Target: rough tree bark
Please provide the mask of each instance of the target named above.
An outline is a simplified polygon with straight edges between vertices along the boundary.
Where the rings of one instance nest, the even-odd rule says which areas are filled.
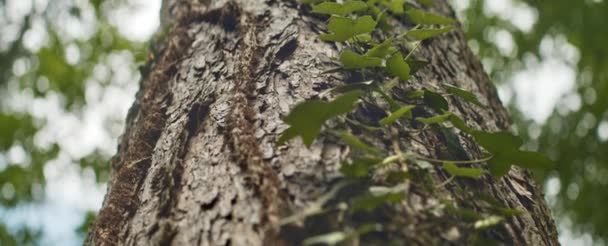
[[[295,104],[316,96],[325,89],[345,83],[341,73],[327,74],[321,73],[336,66],[330,58],[338,56],[336,44],[318,41],[318,34],[323,32],[323,21],[313,17],[294,0],[165,0],[168,13],[162,23],[173,23],[151,64],[151,72],[142,79],[141,86],[127,119],[126,129],[112,163],[113,171],[103,206],[87,240],[90,245],[291,245],[318,232],[308,224],[288,230],[277,226],[279,220],[302,209],[327,191],[340,176],[336,166],[349,149],[330,138],[320,138],[308,149],[297,139],[284,146],[276,146],[277,137],[287,127],[281,120]],[[508,176],[498,179],[487,176],[477,181],[456,180],[431,192],[409,180],[405,201],[386,210],[383,218],[390,231],[390,238],[404,244],[425,245],[464,243],[474,229],[460,223],[452,223],[454,215],[431,212],[439,200],[453,200],[459,207],[480,210],[481,202],[472,198],[472,193],[488,194],[504,205],[524,212],[483,233],[496,242],[509,245],[558,245],[556,229],[541,192],[528,173],[513,167]],[[510,119],[479,61],[471,52],[461,29],[456,30],[423,43],[414,56],[432,62],[393,91],[396,97],[405,90],[424,87],[441,91],[440,82],[450,81],[475,93],[488,108],[475,108],[455,99],[450,99],[450,107],[472,127],[492,131],[510,128]],[[438,134],[430,132],[404,139],[404,146],[429,156],[446,158],[444,139]],[[483,153],[468,137],[460,136],[467,158],[479,158]],[[454,18],[454,13],[444,0],[438,0],[430,10]],[[448,176],[437,168],[430,181],[441,184]],[[370,109],[360,114],[370,122],[380,117]],[[412,26],[403,22],[402,31]]]

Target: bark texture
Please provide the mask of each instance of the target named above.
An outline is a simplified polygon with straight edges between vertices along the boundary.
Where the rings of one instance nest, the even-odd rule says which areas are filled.
[[[165,0],[165,21],[171,27],[152,63],[151,72],[142,79],[141,86],[127,120],[126,129],[113,162],[113,172],[103,206],[87,240],[88,245],[297,245],[303,237],[313,235],[320,229],[309,223],[302,226],[278,227],[279,220],[305,208],[332,187],[340,177],[337,166],[350,149],[324,136],[307,149],[298,139],[283,146],[275,145],[279,135],[287,127],[281,120],[296,103],[315,97],[325,89],[344,84],[348,79],[339,73],[327,74],[321,73],[337,66],[331,58],[339,55],[335,44],[319,41],[318,34],[323,32],[323,21],[313,17],[295,1],[251,0]],[[482,207],[472,194],[487,194],[506,206],[525,212],[484,233],[498,242],[509,245],[558,245],[554,224],[541,192],[527,173],[513,167],[508,176],[498,179],[487,176],[477,181],[456,180],[431,192],[408,180],[405,201],[383,212],[391,241],[416,245],[455,244],[463,242],[474,229],[455,222],[452,215],[431,211],[442,200],[454,200],[459,207],[478,210]],[[458,29],[423,43],[414,56],[431,61],[408,82],[400,84],[393,92],[397,99],[403,91],[425,87],[441,91],[440,82],[449,81],[473,92],[489,107],[481,109],[450,98],[450,108],[474,128],[494,131],[509,128],[510,119],[480,63],[468,48],[462,30]],[[445,150],[445,141],[440,134],[429,132],[404,139],[403,146],[419,153],[440,158],[455,158]],[[480,158],[483,152],[467,137],[458,136],[465,150],[463,158]],[[358,114],[362,121],[373,122],[383,116],[378,110],[362,108]],[[430,11],[454,17],[454,13],[445,1],[439,0]],[[430,182],[441,183],[449,177],[437,168]],[[398,29],[402,31],[412,26],[404,22]],[[369,244],[380,244],[370,238]]]

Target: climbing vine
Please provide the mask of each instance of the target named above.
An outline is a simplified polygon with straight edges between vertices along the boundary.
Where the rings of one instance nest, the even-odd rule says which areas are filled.
[[[327,33],[318,36],[323,41],[340,43],[339,47],[344,47],[337,58],[342,66],[325,73],[343,73],[359,80],[321,93],[319,99],[333,94],[333,100],[312,99],[296,105],[283,120],[290,127],[282,133],[278,142],[282,144],[299,136],[306,146],[311,146],[320,135],[341,141],[352,148],[339,170],[345,179],[308,208],[284,219],[282,225],[302,222],[312,216],[336,210],[342,216],[370,212],[381,206],[398,203],[405,198],[403,180],[413,178],[412,171],[405,168],[396,170],[387,167],[395,163],[414,163],[418,170],[427,170],[436,165],[452,177],[435,187],[443,186],[455,179],[478,179],[488,174],[499,178],[510,170],[512,164],[527,168],[544,168],[551,165],[551,161],[539,153],[522,150],[523,140],[508,131],[488,132],[471,128],[456,114],[451,112],[446,96],[469,103],[473,107],[486,108],[473,93],[447,83],[443,84],[444,92],[426,88],[402,92],[403,97],[394,97],[393,90],[398,84],[407,80],[428,62],[416,60],[414,53],[423,41],[451,31],[455,20],[422,10],[422,6],[432,6],[431,0],[418,0],[418,4],[406,4],[404,0],[331,1],[315,0],[301,0],[303,7],[322,18],[327,18]],[[469,160],[450,160],[436,159],[411,150],[402,150],[402,138],[412,137],[426,131],[433,131],[443,133],[447,147],[457,151],[463,149],[454,131],[466,134],[485,150],[484,158]],[[304,240],[303,244],[332,244],[384,229],[371,218],[360,227],[322,233]],[[492,201],[494,213],[487,216],[479,216],[470,211],[457,210],[474,218],[472,224],[474,228],[481,229],[498,224],[506,217],[518,214],[515,210],[501,207]],[[376,122],[361,122],[355,112],[363,107],[386,108],[385,115]],[[413,27],[401,34],[392,35],[390,31],[395,20],[409,20]],[[392,139],[387,152],[377,146],[384,144],[382,139]],[[384,186],[378,186],[377,172],[385,173]],[[346,186],[363,188],[364,192],[344,192]],[[450,205],[446,205],[447,209],[458,210]],[[405,131],[407,135],[400,134],[399,130]]]

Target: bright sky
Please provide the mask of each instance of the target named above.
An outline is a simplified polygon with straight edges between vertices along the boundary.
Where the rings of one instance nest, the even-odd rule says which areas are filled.
[[[137,85],[138,72],[129,70],[127,65],[133,62],[132,55],[123,53],[109,55],[107,62],[96,70],[91,80],[87,82],[86,95],[87,107],[80,113],[70,113],[63,110],[58,96],[51,93],[46,98],[34,99],[31,93],[20,91],[14,86],[11,100],[16,110],[29,111],[40,119],[44,119],[49,123],[36,137],[37,144],[44,146],[59,141],[62,151],[57,159],[47,164],[44,171],[48,183],[46,187],[46,199],[43,204],[21,207],[8,213],[0,209],[0,214],[10,223],[27,223],[35,228],[39,226],[45,231],[44,240],[48,245],[81,245],[80,240],[73,230],[81,224],[83,214],[90,210],[96,210],[100,207],[106,187],[95,184],[93,170],[85,170],[83,176],[80,169],[72,160],[88,155],[95,149],[100,149],[108,154],[114,153],[117,144],[116,136],[122,132],[122,122],[132,102]],[[514,74],[507,83],[499,88],[501,98],[507,102],[513,99],[513,94],[517,95],[516,102],[526,115],[540,123],[544,122],[560,99],[572,91],[575,79],[574,63],[565,61],[578,61],[578,52],[561,37],[554,37],[543,40],[541,47],[542,61],[531,58],[525,61],[527,69]],[[146,41],[157,28],[159,21],[160,0],[136,0],[135,7],[123,8],[113,12],[110,17],[113,24],[117,26],[122,34],[133,40]],[[510,0],[486,0],[485,14],[495,15],[513,22],[516,26],[525,31],[529,31],[537,17],[536,12],[523,4],[515,4]],[[567,228],[572,225],[560,223],[560,240],[567,245],[589,245],[592,239],[587,235],[572,235]],[[498,30],[492,35],[503,53],[513,52],[514,44],[509,33]],[[78,25],[67,22],[65,32],[78,33],[86,33],[87,25]],[[26,157],[22,150],[17,149],[9,151],[7,158],[17,161]],[[34,31],[27,46],[34,47],[44,39]],[[567,104],[573,111],[580,103],[580,97],[572,96]],[[31,1],[12,0],[14,10],[22,9]],[[468,6],[468,0],[453,0],[457,10]],[[99,85],[98,80],[103,80],[112,75],[112,84],[105,87]],[[102,125],[109,120],[117,122],[110,132]],[[549,182],[547,195],[558,194],[554,190],[557,184]],[[46,0],[37,0],[36,3],[46,4]]]

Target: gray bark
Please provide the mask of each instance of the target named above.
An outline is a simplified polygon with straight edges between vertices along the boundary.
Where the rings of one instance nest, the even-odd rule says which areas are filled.
[[[308,149],[298,139],[278,147],[275,142],[286,126],[281,120],[295,104],[316,96],[325,89],[344,84],[345,79],[341,73],[325,74],[321,73],[336,66],[330,58],[339,55],[335,44],[318,41],[318,34],[323,32],[323,21],[311,16],[294,1],[248,0],[221,1],[165,0],[167,23],[173,23],[151,65],[151,72],[142,79],[141,87],[127,120],[126,129],[117,153],[112,162],[113,172],[103,206],[87,240],[89,245],[295,245],[304,237],[318,233],[315,223],[301,226],[277,227],[279,220],[305,208],[332,187],[340,177],[337,167],[350,148],[329,137],[321,137]],[[447,213],[435,213],[430,210],[441,201],[451,199],[460,207],[481,211],[484,205],[473,194],[487,194],[505,206],[520,209],[523,213],[482,234],[499,243],[511,245],[558,245],[556,229],[541,192],[528,173],[513,167],[508,176],[498,179],[487,176],[477,181],[456,180],[432,191],[422,189],[415,180],[407,181],[406,201],[386,209],[380,217],[388,229],[384,237],[403,244],[426,245],[463,243],[476,230]],[[458,29],[424,43],[414,56],[432,62],[406,83],[400,84],[394,93],[425,87],[441,91],[440,82],[450,81],[475,93],[489,108],[478,108],[450,98],[450,109],[464,118],[469,126],[490,131],[509,128],[510,119],[480,63],[467,46],[462,30]],[[455,158],[445,150],[441,134],[430,132],[402,139],[404,148],[438,158]],[[483,152],[466,136],[458,135],[468,158],[480,158]],[[455,16],[448,4],[441,0],[430,10],[446,16]],[[440,184],[449,177],[438,168],[431,176],[431,183]],[[370,113],[358,113],[362,120],[372,121],[375,116]],[[383,244],[379,235],[362,244]],[[340,226],[327,222],[324,229],[339,230]],[[406,22],[398,31],[409,28]],[[397,168],[407,169],[407,163]]]

